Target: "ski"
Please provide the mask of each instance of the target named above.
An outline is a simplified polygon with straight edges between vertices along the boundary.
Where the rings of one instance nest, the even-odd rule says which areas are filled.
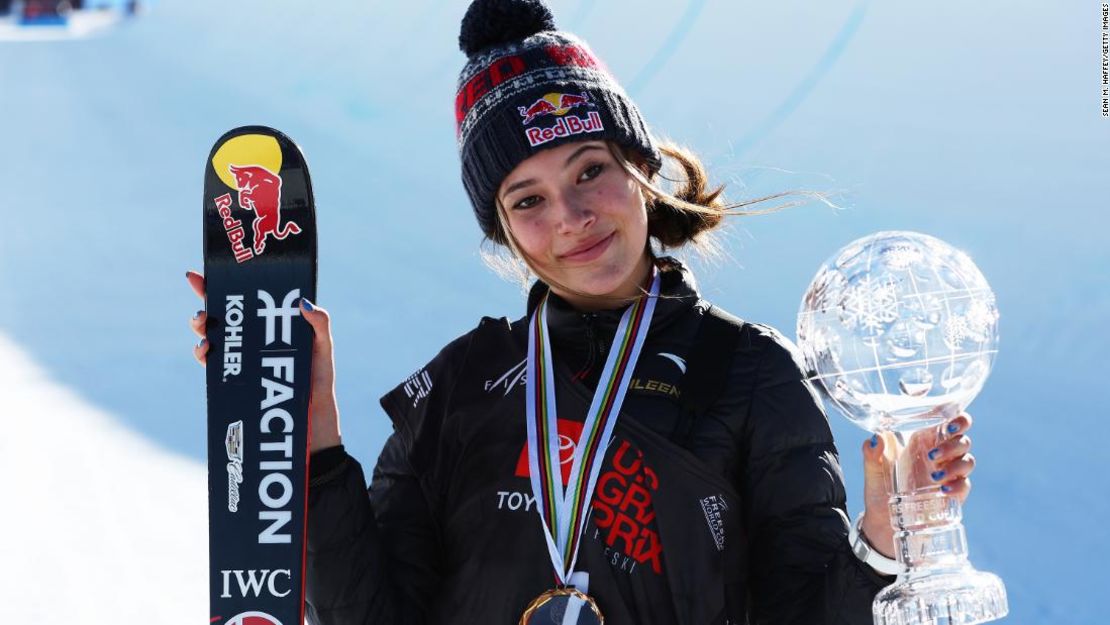
[[[206,165],[204,188],[204,268],[207,285],[206,297],[208,354],[207,371],[210,623],[222,625],[301,625],[304,621],[304,578],[309,426],[308,415],[312,330],[299,311],[300,298],[316,299],[317,251],[314,200],[307,166],[299,148],[283,133],[260,125],[231,129],[215,143]]]

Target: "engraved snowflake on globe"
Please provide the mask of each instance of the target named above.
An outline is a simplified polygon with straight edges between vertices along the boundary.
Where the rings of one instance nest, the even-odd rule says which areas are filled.
[[[850,243],[828,260],[814,277],[804,297],[798,316],[798,341],[808,369],[830,400],[857,424],[869,430],[911,430],[940,422],[966,407],[979,392],[990,372],[997,349],[997,310],[994,295],[981,272],[964,253],[931,236],[910,232],[881,232]]]

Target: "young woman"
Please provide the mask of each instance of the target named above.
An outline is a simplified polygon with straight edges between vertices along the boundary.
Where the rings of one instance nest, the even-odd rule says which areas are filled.
[[[456,105],[463,180],[483,232],[537,275],[524,316],[516,320],[486,318],[381,400],[396,429],[381,452],[368,493],[363,469],[341,446],[328,312],[302,301],[303,316],[314,328],[308,590],[310,620],[320,623],[482,623],[543,622],[632,624],[773,623],[871,623],[871,598],[892,580],[870,566],[893,553],[882,438],[864,442],[865,510],[856,527],[875,553],[866,563],[853,552],[838,456],[825,415],[788,341],[769,327],[741,322],[700,299],[690,271],[659,252],[698,241],[730,212],[692,154],[654,142],[636,107],[581,40],[555,29],[551,15],[539,0],[476,0],[463,20],[460,43],[469,60],[460,77]],[[936,482],[955,497],[966,498],[973,466],[966,413],[948,424],[949,438],[932,453]],[[664,158],[672,160],[685,177],[673,195],[657,187]],[[203,277],[190,271],[189,282],[203,296]],[[206,315],[201,311],[191,325],[202,337]],[[193,353],[205,363],[207,346],[202,340]]]

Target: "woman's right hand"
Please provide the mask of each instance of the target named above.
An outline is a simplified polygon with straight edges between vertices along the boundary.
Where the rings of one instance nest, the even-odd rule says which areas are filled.
[[[338,410],[335,393],[335,374],[332,337],[330,330],[330,317],[327,311],[302,298],[299,304],[302,315],[312,328],[314,333],[309,411],[311,422],[310,452],[316,451],[341,444]],[[206,365],[209,346],[206,337],[207,312],[199,309],[190,322],[190,327],[202,339],[193,349],[194,358],[202,365]],[[195,271],[186,271],[186,277],[192,289],[203,302],[206,294],[205,276]]]

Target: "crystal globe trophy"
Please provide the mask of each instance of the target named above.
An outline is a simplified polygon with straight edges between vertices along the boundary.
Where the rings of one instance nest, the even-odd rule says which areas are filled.
[[[927,453],[945,439],[944,425],[966,407],[980,391],[990,371],[997,348],[997,307],[990,286],[968,256],[936,238],[914,232],[882,232],[854,241],[835,254],[818,271],[803,298],[798,317],[798,343],[812,378],[830,402],[861,428],[883,435],[891,454],[890,512],[895,534],[896,558],[903,568],[895,583],[879,592],[872,605],[875,625],[969,625],[1002,618],[1008,612],[1005,588],[998,576],[976,570],[969,564],[960,500],[943,492],[932,479]]]

